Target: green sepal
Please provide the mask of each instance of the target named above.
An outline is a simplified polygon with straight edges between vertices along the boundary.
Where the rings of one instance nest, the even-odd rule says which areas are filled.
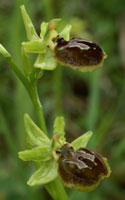
[[[43,39],[45,35],[47,30],[48,24],[47,22],[42,22],[41,26],[40,27],[41,30],[40,37]]]
[[[27,37],[29,41],[32,40],[40,39],[36,32],[36,31],[33,24],[32,23],[32,22],[28,14],[27,13],[24,5],[22,5],[21,7],[20,5],[22,15],[23,17],[25,27],[27,35]]]
[[[43,70],[54,70],[56,67],[57,63],[53,55],[53,52],[49,49],[48,48],[45,54],[39,54],[39,56],[38,56],[36,61],[34,65],[34,67],[39,68]]]
[[[0,44],[0,55],[1,53],[3,57],[7,58],[11,57],[11,56],[8,51],[4,48],[2,44]]]
[[[38,39],[40,40],[33,40],[29,42],[23,42],[22,44],[25,50],[29,53],[45,53],[46,49],[44,48],[46,47],[45,42],[41,39],[42,40]]]
[[[25,50],[23,46],[21,49],[21,51],[23,60],[24,72],[26,76],[29,76],[32,70],[32,66],[29,59],[27,52]]]
[[[41,167],[32,175],[27,183],[28,185],[32,186],[45,184],[50,182],[54,180],[57,176],[57,164],[55,160],[53,159],[50,160],[42,162]]]
[[[69,24],[67,25],[66,25],[64,29],[59,33],[60,36],[64,38],[64,40],[68,41],[70,39],[70,35],[71,27],[73,27]]]
[[[86,147],[88,143],[88,142],[91,137],[93,133],[90,131],[89,131],[85,133],[76,139],[71,143],[71,146],[76,150],[80,148],[81,147]]]
[[[33,145],[33,146],[36,145],[38,146],[41,145],[39,146],[44,145],[50,145],[50,140],[40,128],[39,130],[39,128],[32,120],[27,113],[26,115],[25,113],[24,117],[25,127],[28,137],[29,143]]]
[[[19,158],[25,161],[45,161],[50,159],[51,157],[51,152],[49,147],[47,146],[40,146],[35,148],[34,148],[30,150],[25,150],[18,153]]]

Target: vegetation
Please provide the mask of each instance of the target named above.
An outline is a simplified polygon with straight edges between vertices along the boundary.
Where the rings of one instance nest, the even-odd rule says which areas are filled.
[[[13,1],[13,4],[6,0],[0,2],[0,23],[1,27],[0,32],[1,42],[9,51],[13,56],[21,71],[23,71],[23,65],[20,52],[21,42],[26,40],[23,22],[21,18],[19,7],[23,2],[33,19],[38,33],[39,33],[39,27],[42,21],[48,21],[54,18],[63,18],[63,23],[61,29],[68,23],[72,25],[71,35],[88,39],[95,41],[101,45],[105,51],[108,57],[102,68],[92,72],[88,72],[84,73],[63,67],[58,67],[53,71],[49,71],[45,73],[38,83],[38,87],[40,98],[42,102],[48,129],[52,137],[53,129],[53,121],[57,115],[64,115],[66,123],[66,129],[65,129],[67,141],[70,142],[85,132],[91,130],[94,134],[89,143],[89,148],[107,157],[110,163],[112,171],[112,176],[108,179],[104,180],[98,188],[92,192],[88,193],[78,192],[71,190],[67,190],[69,199],[110,199],[123,199],[125,194],[123,190],[124,186],[124,167],[125,165],[123,156],[125,152],[124,125],[125,118],[124,107],[125,90],[124,83],[124,69],[125,65],[124,56],[124,50],[123,46],[125,38],[124,37],[124,1],[119,1],[101,2],[97,0],[87,3],[83,1],[76,2],[75,0],[69,1],[62,1],[54,3],[52,0],[40,1]],[[0,199],[47,199],[51,198],[46,191],[39,186],[30,188],[26,183],[30,174],[34,171],[34,167],[31,163],[28,165],[20,161],[17,156],[19,150],[26,149],[26,135],[23,123],[23,119],[24,113],[28,113],[37,124],[37,119],[30,99],[25,89],[15,75],[10,69],[10,65],[16,70],[14,63],[9,59],[9,66],[0,55],[0,117],[1,121],[0,132],[0,164]],[[34,63],[35,58],[34,54],[31,59]],[[47,132],[44,125],[44,132]],[[38,122],[40,127],[41,120]],[[49,188],[53,187],[51,184]]]

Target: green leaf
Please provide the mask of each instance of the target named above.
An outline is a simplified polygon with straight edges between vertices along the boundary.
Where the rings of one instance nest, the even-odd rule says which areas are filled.
[[[46,33],[48,25],[48,23],[44,22],[42,22],[41,27],[40,26],[41,30],[40,37],[43,38],[44,38],[44,36]]]
[[[56,117],[54,124],[54,133],[56,133],[56,135],[60,136],[64,136],[65,134],[64,130],[65,124],[64,117],[60,116],[62,117]]]
[[[56,65],[56,60],[55,59],[52,51],[48,49],[46,53],[47,54],[39,54],[39,55],[34,65],[34,67],[39,68],[43,70],[54,70],[55,69],[57,64]]]
[[[29,76],[30,72],[31,74],[32,69],[32,65],[31,64],[28,56],[27,53],[23,47],[22,46],[21,51],[23,60],[24,72],[26,76]]]
[[[11,57],[11,56],[8,51],[4,48],[2,44],[0,44],[0,54],[2,54],[2,56],[6,58]]]
[[[46,49],[45,48],[46,46],[44,42],[42,41],[44,40],[39,40],[41,39],[37,40],[33,40],[29,42],[23,42],[22,44],[25,50],[29,53],[45,53]]]
[[[91,131],[87,131],[89,132],[85,133],[76,139],[71,143],[71,146],[73,146],[75,150],[76,150],[81,147],[86,147],[90,138],[91,137],[93,133]]]
[[[53,159],[50,160],[42,163],[41,167],[32,175],[27,183],[28,185],[32,186],[45,184],[50,182],[54,180],[57,176],[57,164],[55,160]]]
[[[24,5],[22,5],[21,7],[20,5],[22,15],[23,17],[25,27],[27,35],[28,40],[33,40],[40,39],[36,32],[36,31],[33,24],[32,23],[31,19],[30,18],[27,13]]]
[[[39,129],[39,128],[32,120],[27,113],[26,115],[25,113],[24,118],[25,126],[29,141],[32,145],[38,145],[36,146],[43,145],[50,145],[50,141],[49,139],[41,129]]]
[[[70,38],[70,34],[71,28],[72,27],[70,24],[66,25],[64,29],[58,34],[62,36],[60,37],[63,37],[67,42]]]
[[[34,148],[30,150],[25,150],[18,153],[19,158],[25,161],[45,161],[50,159],[51,157],[51,152],[48,146],[41,146]]]

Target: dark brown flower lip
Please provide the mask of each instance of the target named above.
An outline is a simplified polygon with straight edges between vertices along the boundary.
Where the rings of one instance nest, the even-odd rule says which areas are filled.
[[[63,162],[69,163],[67,162],[71,163],[71,162],[75,164],[76,161],[76,164],[78,160],[79,164],[81,162],[85,163],[88,159],[89,163],[86,165],[83,164],[83,168],[87,168],[92,169],[93,166],[97,166],[98,164],[100,165],[100,169],[103,174],[107,175],[107,170],[104,162],[100,155],[97,154],[92,151],[88,150],[90,149],[84,148],[80,148],[76,151],[71,147],[65,145],[60,153],[60,157],[59,160],[63,160]],[[81,169],[82,169],[81,165],[80,167],[77,167]],[[78,166],[77,163],[76,165]]]
[[[82,68],[86,67],[86,66],[90,68],[95,66],[95,68],[101,64],[106,56],[106,55],[102,49],[101,50],[100,46],[93,42],[88,40],[76,37],[75,37],[73,38],[72,38],[68,41],[66,41],[62,38],[57,39],[55,49],[55,58],[64,65],[68,65],[72,67],[78,68]]]
[[[108,177],[110,173],[109,168],[108,170],[108,165],[104,159],[104,158],[97,154],[86,148],[81,148],[76,151],[71,147],[65,146],[66,147],[62,148],[62,151],[58,160],[59,165],[58,169],[59,173],[59,175],[66,186],[71,185],[73,186],[71,187],[75,189],[76,184],[78,188],[86,187],[90,187],[90,189],[95,185],[99,184],[100,180],[105,177]]]

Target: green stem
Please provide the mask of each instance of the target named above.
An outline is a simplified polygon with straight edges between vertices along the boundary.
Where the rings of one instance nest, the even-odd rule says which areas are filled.
[[[13,59],[11,58],[13,57],[8,57],[6,58],[9,64],[12,68],[13,70],[19,78],[27,90],[29,94],[29,92],[30,86],[28,81],[18,67],[15,63]]]
[[[63,186],[61,182],[57,177],[55,180],[45,185],[46,188],[48,192],[53,198],[55,200],[68,200],[68,198]]]
[[[30,96],[34,106],[36,113],[39,125],[42,130],[48,135],[47,127],[46,127],[43,111],[43,109],[39,99],[38,93],[36,85],[36,82],[32,88],[32,92],[30,92]]]
[[[38,120],[39,125],[42,130],[47,134],[48,134],[47,131],[47,130],[44,117],[41,103],[40,103],[37,90],[36,83],[33,84],[35,85],[31,85],[17,66],[13,60],[12,57],[8,57],[6,58],[8,62],[12,68],[23,84],[27,90],[34,106]]]

